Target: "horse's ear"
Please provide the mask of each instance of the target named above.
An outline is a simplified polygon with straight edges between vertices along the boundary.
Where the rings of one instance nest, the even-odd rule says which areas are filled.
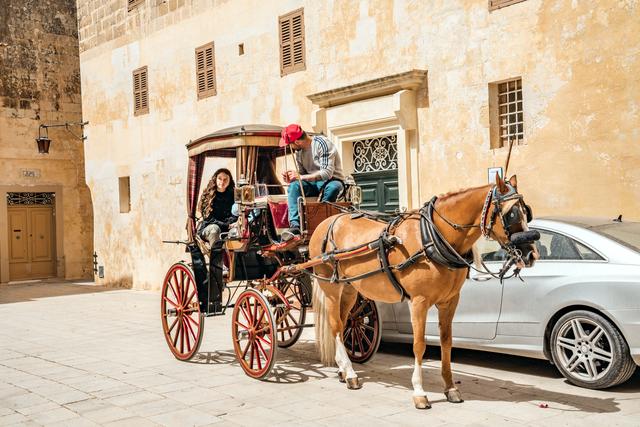
[[[503,194],[508,192],[508,189],[504,181],[500,176],[499,174],[495,174],[495,180],[496,188],[497,186],[499,192]]]
[[[517,190],[517,178],[515,174],[509,179],[509,183]]]

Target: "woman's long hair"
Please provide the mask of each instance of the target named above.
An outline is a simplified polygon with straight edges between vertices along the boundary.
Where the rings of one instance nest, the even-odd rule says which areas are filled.
[[[226,190],[232,189],[236,186],[232,175],[230,171],[226,168],[221,168],[216,170],[207,185],[201,196],[200,201],[200,207],[199,209],[203,216],[203,218],[207,218],[211,212],[214,201],[216,194],[217,187],[216,182],[218,175],[222,173],[226,174],[229,178],[229,185]]]

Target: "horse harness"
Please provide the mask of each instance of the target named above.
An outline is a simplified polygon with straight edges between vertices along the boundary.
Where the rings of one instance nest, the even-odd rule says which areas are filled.
[[[459,254],[444,237],[433,221],[435,213],[457,231],[467,228],[479,227],[485,237],[491,238],[494,234],[493,227],[499,217],[508,238],[512,234],[511,229],[513,225],[521,220],[518,207],[514,205],[505,215],[501,213],[502,203],[516,199],[521,201],[522,197],[513,186],[507,184],[508,190],[505,194],[501,194],[494,185],[488,193],[482,211],[480,224],[470,224],[462,225],[453,223],[438,213],[435,207],[437,195],[415,212],[401,212],[394,216],[361,210],[347,210],[341,206],[333,205],[344,212],[335,217],[329,226],[322,243],[320,257],[323,264],[332,264],[333,272],[331,278],[317,275],[305,269],[305,273],[317,279],[334,283],[349,283],[383,272],[400,295],[402,301],[411,297],[397,278],[393,271],[401,271],[425,258],[444,266],[451,270],[467,268],[472,268],[473,256],[471,251],[465,254]],[[387,224],[377,239],[347,249],[338,249],[334,239],[334,227],[338,220],[345,215],[351,215],[352,219],[364,217]],[[389,250],[403,241],[392,233],[404,220],[419,215],[422,247],[402,262],[398,264],[390,264],[388,257]],[[353,252],[358,256],[364,253],[369,254],[376,250],[380,268],[359,275],[348,277],[341,276],[339,272],[339,261],[336,256]],[[510,244],[504,244],[496,239],[500,245],[512,257],[519,256]],[[522,202],[529,222],[532,216],[530,207]],[[492,215],[488,218],[489,206],[495,205]],[[334,249],[330,251],[325,250],[330,241]],[[504,276],[505,270],[500,277]]]

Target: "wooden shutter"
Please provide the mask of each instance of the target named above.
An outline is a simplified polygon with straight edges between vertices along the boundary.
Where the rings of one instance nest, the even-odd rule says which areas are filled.
[[[306,69],[305,34],[303,9],[299,9],[286,15],[279,17],[279,23],[281,75],[285,75],[294,72]]]
[[[128,11],[130,11],[139,5],[144,3],[144,0],[128,0]]]
[[[145,66],[133,71],[133,84],[134,106],[134,116],[136,116],[149,113],[148,86],[148,77],[147,66]]]
[[[195,52],[196,60],[196,78],[198,99],[200,99],[216,95],[215,54],[213,41],[200,47],[196,48]]]
[[[514,4],[525,1],[526,0],[489,0],[489,10],[493,10],[505,7]]]

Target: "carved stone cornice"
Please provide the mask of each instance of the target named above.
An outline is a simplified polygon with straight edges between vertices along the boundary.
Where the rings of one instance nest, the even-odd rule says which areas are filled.
[[[322,108],[330,107],[364,99],[372,98],[386,95],[409,89],[414,90],[427,86],[427,70],[412,70],[402,73],[388,76],[330,90],[308,95],[307,98],[314,104]]]

